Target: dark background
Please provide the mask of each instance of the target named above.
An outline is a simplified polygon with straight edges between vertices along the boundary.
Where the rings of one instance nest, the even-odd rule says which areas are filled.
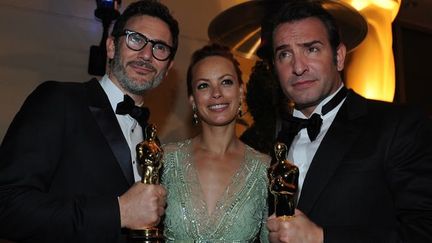
[[[406,103],[418,106],[422,108],[432,117],[432,21],[432,0],[402,0],[401,8],[397,17],[393,24],[393,47],[395,59],[396,73],[396,92],[394,101],[398,103]]]

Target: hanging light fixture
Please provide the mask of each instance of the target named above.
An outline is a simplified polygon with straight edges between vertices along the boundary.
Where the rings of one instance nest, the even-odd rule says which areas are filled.
[[[261,47],[265,44],[260,41],[267,41],[261,39],[261,27],[268,15],[274,13],[280,8],[281,4],[295,0],[254,0],[245,2],[232,7],[224,11],[215,17],[211,22],[208,28],[208,34],[211,41],[226,45],[239,55],[249,59],[256,59],[261,58],[265,55],[266,49]],[[367,23],[360,13],[347,4],[339,1],[329,0],[315,0],[322,4],[322,6],[332,14],[336,20],[341,30],[341,35],[342,41],[346,44],[348,51],[353,50],[365,37],[367,33]]]
[[[90,47],[90,54],[89,59],[88,72],[90,75],[94,75],[101,76],[105,74],[107,56],[106,55],[106,41],[108,37],[109,28],[112,21],[116,19],[120,15],[119,8],[122,0],[96,0],[97,7],[94,13],[97,18],[102,22],[103,27],[103,31],[101,40],[99,46],[94,45]]]

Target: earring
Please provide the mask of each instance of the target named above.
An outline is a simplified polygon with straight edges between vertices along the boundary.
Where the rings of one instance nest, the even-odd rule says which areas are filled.
[[[199,120],[197,114],[197,110],[195,106],[193,106],[193,113],[192,124],[194,125],[198,124]]]
[[[241,117],[243,116],[242,106],[242,102],[240,102],[239,105],[238,112],[238,116]]]

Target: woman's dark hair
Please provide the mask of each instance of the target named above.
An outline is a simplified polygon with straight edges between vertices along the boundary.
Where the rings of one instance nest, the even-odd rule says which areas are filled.
[[[192,95],[192,70],[195,65],[200,61],[207,57],[214,56],[220,56],[225,58],[232,62],[236,72],[239,83],[241,84],[243,83],[242,78],[242,73],[240,69],[240,65],[228,47],[218,44],[214,43],[205,46],[195,51],[192,56],[190,64],[187,71],[187,88],[188,96]]]
[[[118,18],[115,23],[111,35],[115,38],[115,42],[117,42],[119,37],[123,34],[124,29],[127,22],[130,18],[138,16],[146,15],[158,18],[165,22],[169,27],[172,37],[173,45],[172,43],[173,51],[170,58],[172,60],[176,53],[178,46],[178,41],[179,29],[177,20],[171,15],[169,9],[163,4],[156,0],[140,0],[130,4]]]

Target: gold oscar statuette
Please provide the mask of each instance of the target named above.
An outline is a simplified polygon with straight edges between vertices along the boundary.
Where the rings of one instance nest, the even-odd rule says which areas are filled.
[[[140,166],[140,171],[142,178],[141,182],[145,184],[160,184],[160,174],[162,166],[162,161],[163,151],[160,144],[159,140],[156,134],[156,126],[153,124],[149,124],[145,129],[145,139],[141,143],[137,144],[136,149],[136,158],[137,162]],[[159,242],[163,242],[163,234],[161,229],[156,226],[150,226],[143,229],[133,229],[129,230],[128,238],[128,242],[140,243]]]
[[[283,143],[277,142],[274,146],[275,157],[271,167],[270,167],[268,171],[269,183],[269,188],[271,193],[274,197],[274,204],[276,216],[285,218],[293,217],[296,206],[296,194],[298,190],[298,185],[299,169],[293,163],[286,159],[287,150],[287,146]]]

